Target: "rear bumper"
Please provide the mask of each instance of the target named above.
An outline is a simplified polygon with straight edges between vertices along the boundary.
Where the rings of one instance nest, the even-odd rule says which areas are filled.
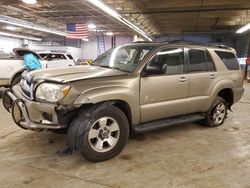
[[[244,88],[242,87],[240,88],[238,88],[234,89],[234,103],[238,102],[242,97],[244,93]]]
[[[33,101],[31,101],[23,97],[20,92],[20,86],[16,86],[11,90],[7,90],[4,92],[3,99],[3,104],[6,110],[12,114],[12,117],[15,123],[19,126],[24,129],[34,130],[53,129],[61,129],[66,128],[66,125],[61,125],[58,123],[56,110],[55,112],[56,106],[53,104],[46,104]],[[44,117],[49,117],[47,116],[51,117],[49,120]]]

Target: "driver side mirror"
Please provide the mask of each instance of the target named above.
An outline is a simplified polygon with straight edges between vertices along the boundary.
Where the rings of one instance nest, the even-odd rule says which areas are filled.
[[[152,75],[165,74],[167,70],[167,64],[162,64],[158,62],[157,63],[153,63],[146,65],[148,66],[144,69],[143,74],[143,76],[150,75]]]

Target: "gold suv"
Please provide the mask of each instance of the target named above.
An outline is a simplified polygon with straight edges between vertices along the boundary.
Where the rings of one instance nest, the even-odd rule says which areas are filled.
[[[109,159],[119,154],[125,146],[130,134],[161,128],[175,124],[199,121],[208,126],[213,127],[222,125],[227,115],[227,110],[242,97],[244,91],[243,86],[243,77],[234,50],[225,46],[193,44],[189,43],[134,43],[116,47],[106,52],[95,60],[92,65],[34,71],[23,74],[20,83],[4,93],[3,102],[5,107],[12,115],[13,119],[17,125],[25,129],[34,130],[51,130],[55,131],[67,129],[68,147],[73,151],[80,151],[86,159],[96,162]]]

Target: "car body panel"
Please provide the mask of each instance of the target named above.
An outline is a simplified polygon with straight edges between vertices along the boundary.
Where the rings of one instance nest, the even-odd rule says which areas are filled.
[[[153,48],[144,58],[132,73],[123,72],[109,68],[105,68],[92,66],[86,66],[62,68],[58,68],[46,70],[38,70],[30,73],[33,81],[37,83],[34,88],[34,93],[37,86],[44,82],[53,82],[70,85],[71,89],[65,97],[54,105],[71,108],[73,106],[78,108],[87,104],[95,104],[108,101],[123,101],[130,107],[131,113],[132,125],[137,125],[145,122],[197,112],[201,113],[205,112],[210,108],[219,92],[224,89],[231,89],[234,93],[234,102],[236,102],[241,98],[243,93],[241,73],[239,70],[229,72],[218,56],[213,50],[223,50],[232,52],[232,50],[223,48],[194,45],[190,45],[162,44],[156,43]],[[187,48],[201,48],[209,51],[215,64],[216,71],[212,72],[195,73],[195,74],[185,72],[180,75],[164,75],[158,76],[142,75],[144,68],[154,55],[158,51],[167,47],[168,48],[178,47]],[[182,77],[186,79],[184,82],[179,82]],[[37,113],[39,107],[33,107]],[[212,74],[216,77],[209,79]],[[29,101],[36,103],[39,101]],[[48,104],[44,100],[42,103]]]

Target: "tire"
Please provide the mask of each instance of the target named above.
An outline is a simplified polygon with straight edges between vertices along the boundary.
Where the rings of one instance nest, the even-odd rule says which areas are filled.
[[[98,162],[108,160],[114,157],[120,153],[123,149],[128,141],[129,133],[129,125],[128,120],[125,114],[118,108],[112,105],[107,105],[103,104],[105,105],[91,107],[91,108],[80,112],[78,116],[74,119],[70,126],[68,130],[68,146],[72,151],[76,150],[81,152],[84,157],[88,160],[92,162]]]
[[[221,97],[217,96],[211,107],[206,114],[206,118],[203,120],[202,124],[209,127],[216,127],[221,126],[224,122],[224,121],[227,117],[227,110],[228,108],[225,100]]]
[[[10,87],[11,89],[17,84],[21,81],[21,74],[17,74],[17,76],[16,74],[12,81]]]

